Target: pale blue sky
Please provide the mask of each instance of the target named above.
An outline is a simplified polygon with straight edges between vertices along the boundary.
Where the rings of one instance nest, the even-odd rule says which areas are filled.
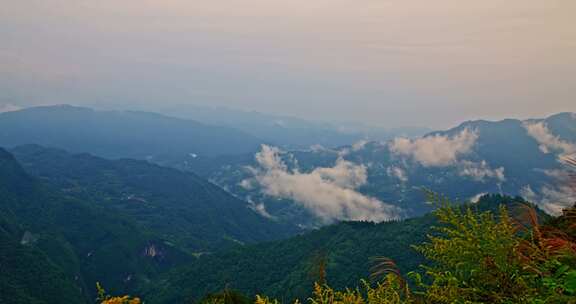
[[[7,0],[0,10],[0,104],[28,105],[62,103],[123,108],[144,104],[153,105],[188,103],[221,106],[326,120],[352,120],[387,126],[418,125],[445,127],[466,119],[541,116],[560,111],[576,111],[576,20],[576,0],[493,0],[473,1],[451,0],[204,0]]]

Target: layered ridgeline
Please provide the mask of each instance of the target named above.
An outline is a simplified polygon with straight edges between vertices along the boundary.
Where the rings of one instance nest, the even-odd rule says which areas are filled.
[[[0,149],[0,218],[2,225],[0,233],[2,238],[0,256],[2,268],[0,275],[1,290],[0,303],[84,303],[93,299],[95,281],[100,281],[115,290],[130,290],[152,279],[172,266],[191,260],[189,256],[168,243],[160,237],[127,218],[100,207],[96,202],[77,199],[52,190],[42,183],[26,174],[10,153]]]
[[[86,152],[109,158],[125,158],[146,159],[165,164],[193,161],[199,158],[257,152],[260,144],[265,143],[288,148],[306,148],[312,145],[321,145],[329,147],[346,145],[365,138],[386,139],[401,135],[412,137],[426,133],[426,128],[401,128],[386,130],[360,125],[349,126],[343,129],[326,123],[318,123],[290,117],[277,116],[258,113],[190,106],[180,106],[176,109],[165,109],[166,116],[148,112],[126,111],[97,111],[87,108],[64,105],[29,108],[0,114],[0,146],[10,147],[25,144],[34,144],[65,149],[74,152]]]
[[[68,196],[91,201],[103,208],[109,208],[112,213],[127,217],[146,228],[160,235],[166,240],[194,254],[200,254],[233,245],[283,238],[301,231],[294,225],[274,221],[260,215],[253,205],[234,197],[218,187],[192,173],[188,173],[142,161],[125,159],[119,160],[109,160],[86,154],[74,154],[56,149],[46,148],[36,145],[27,145],[14,148],[12,152],[28,173],[44,181]]]
[[[566,175],[558,158],[576,153],[576,119],[573,113],[562,113],[545,119],[489,121],[470,121],[450,130],[433,133],[414,139],[400,137],[384,142],[360,142],[351,146],[334,148],[318,145],[306,150],[284,150],[271,145],[260,148],[260,143],[269,142],[226,127],[212,127],[192,121],[141,112],[102,112],[68,106],[34,108],[0,114],[0,145],[12,146],[32,143],[63,148],[73,152],[87,152],[100,156],[115,158],[122,157],[145,159],[155,163],[197,173],[252,205],[264,217],[305,227],[314,227],[339,220],[384,220],[421,215],[431,210],[423,203],[420,188],[426,187],[459,199],[471,199],[485,193],[499,193],[524,196],[538,203],[549,212],[557,213],[570,198],[565,189],[554,185]],[[257,126],[274,120],[260,117]],[[224,123],[214,118],[214,122]]]
[[[346,145],[363,139],[382,140],[390,139],[401,135],[411,137],[418,137],[430,131],[426,128],[414,127],[407,127],[387,129],[379,127],[366,125],[359,123],[325,123],[309,121],[292,117],[237,110],[224,108],[187,105],[161,107],[157,110],[165,114],[176,117],[193,120],[208,124],[226,126],[246,132],[274,145],[288,149],[300,149],[307,148],[313,145],[322,145],[328,147],[334,147]]]
[[[576,154],[576,113],[561,113],[544,119],[489,121],[469,121],[447,131],[434,132],[417,139],[399,138],[385,142],[364,142],[335,149],[318,146],[302,151],[287,151],[266,145],[255,155],[220,157],[208,161],[200,159],[181,165],[186,169],[195,171],[242,198],[255,202],[272,217],[290,219],[305,225],[315,225],[338,220],[377,220],[420,215],[430,211],[421,194],[421,188],[429,188],[454,198],[476,200],[482,193],[498,193],[523,196],[537,203],[548,212],[556,213],[573,201],[573,195],[558,183],[567,176],[561,158]],[[374,204],[382,204],[385,208],[377,208]]]
[[[0,113],[0,146],[9,147],[25,144],[39,144],[44,146],[60,148],[74,152],[86,152],[109,158],[126,158],[159,160],[183,159],[193,156],[210,156],[253,152],[257,150],[262,141],[251,135],[231,128],[206,125],[193,121],[174,118],[152,113],[124,111],[95,111],[90,109],[63,105],[30,108],[12,112]]]
[[[419,266],[425,262],[425,258],[410,246],[428,241],[428,235],[437,233],[433,226],[438,226],[438,219],[430,213],[424,216],[401,221],[387,222],[377,224],[366,222],[345,222],[328,226],[306,234],[285,240],[243,247],[203,257],[187,266],[179,268],[152,285],[143,295],[148,303],[191,303],[210,293],[216,293],[224,289],[239,291],[251,297],[257,294],[270,296],[289,303],[297,298],[304,300],[311,296],[314,283],[323,279],[332,287],[340,290],[357,287],[361,279],[369,278],[375,257],[383,256],[393,259],[403,275],[411,271],[423,270]],[[512,214],[523,214],[529,204],[519,198],[513,198],[496,195],[483,196],[471,209],[478,211],[490,210],[496,213],[500,205],[506,206]],[[325,270],[325,276],[321,275]]]
[[[18,303],[54,303],[60,301],[71,303],[91,302],[94,296],[96,282],[101,282],[110,292],[134,292],[175,266],[186,264],[202,254],[235,245],[273,239],[294,233],[294,228],[272,221],[257,214],[248,204],[233,197],[217,187],[192,174],[158,166],[143,161],[127,160],[110,161],[85,154],[76,155],[57,150],[28,145],[14,149],[25,170],[10,153],[0,149],[0,233],[2,250],[0,254],[0,282],[3,291],[0,300]]]

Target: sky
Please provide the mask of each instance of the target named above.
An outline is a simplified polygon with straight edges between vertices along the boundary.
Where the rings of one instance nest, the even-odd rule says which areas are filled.
[[[144,107],[154,109],[183,104],[219,106],[328,121],[355,121],[387,127],[407,126],[448,127],[465,120],[540,117],[562,111],[576,111],[576,0],[490,0],[474,1],[452,0],[186,0],[6,0],[0,7],[0,110],[36,105],[68,103],[103,108],[127,109]]]

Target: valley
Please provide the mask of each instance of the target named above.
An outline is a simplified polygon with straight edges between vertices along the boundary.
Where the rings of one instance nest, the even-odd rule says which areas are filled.
[[[11,291],[5,295],[17,303],[52,303],[57,295],[69,303],[88,303],[96,294],[96,281],[113,294],[138,294],[149,303],[182,303],[201,300],[205,295],[229,288],[251,295],[264,294],[286,301],[306,298],[318,276],[318,265],[325,263],[323,270],[330,285],[338,289],[355,286],[362,279],[370,276],[372,258],[383,255],[393,260],[403,274],[428,263],[411,246],[426,241],[438,222],[431,213],[437,208],[427,200],[425,189],[430,189],[479,210],[495,210],[502,204],[515,211],[517,203],[534,204],[544,220],[571,206],[575,194],[563,184],[571,172],[562,161],[576,152],[576,115],[564,112],[544,119],[466,122],[446,131],[433,132],[418,138],[396,137],[388,141],[366,141],[335,147],[314,146],[307,149],[285,150],[255,139],[252,148],[219,154],[189,154],[190,148],[208,138],[220,141],[212,149],[233,143],[210,135],[213,129],[201,128],[194,132],[204,132],[197,141],[192,132],[185,142],[172,141],[169,155],[159,151],[166,143],[155,145],[145,142],[159,137],[155,134],[141,138],[142,150],[135,154],[116,144],[127,134],[118,134],[104,127],[124,113],[103,112],[59,106],[0,114],[0,145],[6,148],[0,152],[0,196],[2,251],[0,262],[11,266],[1,274],[0,286]],[[173,119],[149,114],[129,114],[121,123],[129,125],[139,116],[138,128],[151,129],[160,124],[166,132],[176,134],[181,126],[199,126],[185,120],[163,123]],[[72,111],[91,115],[92,128],[82,129],[81,120],[62,119]],[[73,138],[98,139],[97,148],[78,142]],[[28,131],[15,127],[31,122],[32,116],[36,126]],[[39,137],[29,132],[39,129],[46,134]],[[85,132],[99,130],[98,136]]]

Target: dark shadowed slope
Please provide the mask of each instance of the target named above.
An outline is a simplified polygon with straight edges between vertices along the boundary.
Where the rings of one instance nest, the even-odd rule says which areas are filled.
[[[201,253],[239,243],[249,243],[286,237],[299,231],[295,226],[276,222],[254,211],[248,203],[234,197],[225,191],[192,173],[187,173],[142,161],[124,159],[120,160],[109,160],[86,154],[71,154],[61,150],[49,149],[34,145],[19,146],[11,151],[29,173],[46,181],[67,195],[81,199],[93,201],[119,215],[128,217],[173,243],[194,253]]]
[[[0,297],[16,297],[24,303],[44,303],[39,298],[49,303],[60,302],[54,298],[60,294],[71,303],[92,299],[95,291],[95,283],[99,281],[112,290],[118,292],[126,292],[142,285],[173,266],[193,259],[163,239],[132,221],[100,207],[96,202],[81,200],[52,190],[44,184],[26,174],[13,157],[4,150],[0,149],[0,219],[2,226],[0,233],[2,250],[0,256],[1,262],[11,264],[0,268],[0,284],[11,286],[11,293],[5,292],[0,293]],[[1,303],[11,303],[11,299],[2,299]]]

